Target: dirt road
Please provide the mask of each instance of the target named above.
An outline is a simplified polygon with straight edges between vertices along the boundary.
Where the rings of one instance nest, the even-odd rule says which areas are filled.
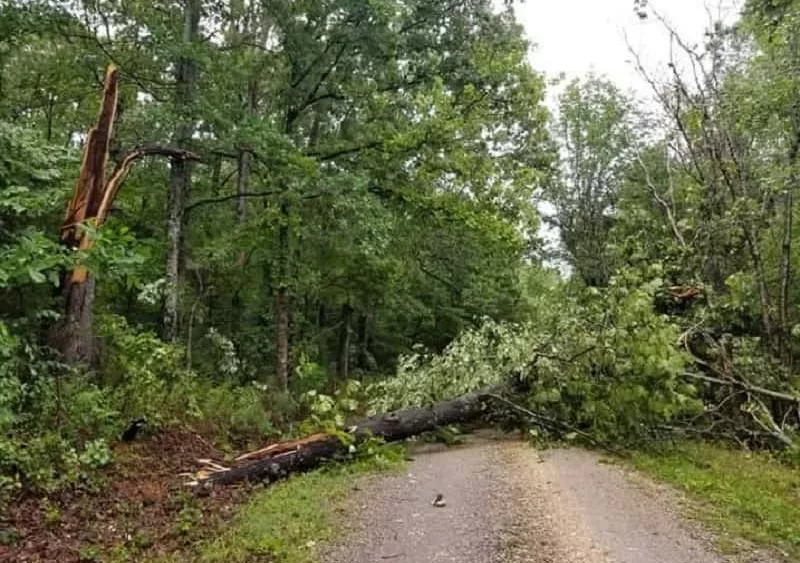
[[[554,450],[539,452],[519,441],[479,440],[467,446],[417,453],[403,474],[373,478],[361,484],[345,517],[356,522],[350,534],[338,545],[328,548],[322,559],[324,563],[503,563],[719,563],[726,561],[712,547],[707,535],[679,518],[673,496],[644,480],[629,477],[621,468],[603,463],[599,456],[580,450]],[[434,506],[432,502],[441,493],[444,506]]]

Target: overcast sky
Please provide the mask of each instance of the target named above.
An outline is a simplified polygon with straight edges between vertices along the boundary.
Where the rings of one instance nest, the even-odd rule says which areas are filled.
[[[625,90],[632,90],[642,95],[648,95],[649,91],[628,62],[630,58],[625,40],[625,33],[650,70],[664,72],[669,53],[669,39],[661,24],[652,17],[642,21],[633,11],[634,0],[524,0],[523,4],[517,3],[515,9],[518,19],[524,26],[528,36],[535,46],[531,54],[533,67],[552,78],[563,72],[570,78],[582,76],[591,71],[606,75]],[[714,16],[721,15],[727,22],[735,19],[741,2],[737,0],[650,0],[650,5],[666,18],[680,34],[694,42],[700,42],[709,24],[709,6]]]
[[[567,80],[585,76],[591,72],[608,77],[624,90],[645,101],[653,97],[650,88],[640,77],[631,63],[628,42],[639,55],[649,74],[662,78],[669,70],[667,66],[670,54],[669,36],[662,23],[652,16],[642,20],[634,12],[634,0],[525,0],[515,4],[515,11],[529,38],[534,45],[530,55],[532,66],[550,78],[557,78],[562,72]],[[712,20],[736,21],[742,0],[649,0],[650,8],[656,10],[684,40],[690,43],[700,43]],[[558,240],[557,230],[543,223],[539,232],[548,247],[553,248]],[[558,88],[550,87],[547,95],[548,104],[554,109]],[[556,260],[549,263],[566,275],[570,269],[565,263]],[[540,201],[539,208],[542,213],[548,215],[554,212],[548,203]]]

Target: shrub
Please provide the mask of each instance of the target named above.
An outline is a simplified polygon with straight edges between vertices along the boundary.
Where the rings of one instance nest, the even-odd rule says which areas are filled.
[[[183,356],[178,348],[163,342],[152,333],[134,329],[121,317],[101,314],[98,319],[99,336],[102,340],[103,356],[98,373],[89,373],[69,368],[52,360],[44,350],[15,337],[5,324],[0,323],[0,501],[21,490],[48,492],[91,480],[96,471],[111,462],[110,445],[133,418],[145,416],[150,426],[188,424],[201,426],[223,441],[262,438],[274,433],[264,387],[253,383],[238,385],[202,378],[183,368]]]

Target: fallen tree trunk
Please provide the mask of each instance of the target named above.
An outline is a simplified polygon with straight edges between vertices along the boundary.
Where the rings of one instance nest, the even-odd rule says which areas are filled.
[[[508,389],[506,385],[496,385],[452,400],[441,402],[429,407],[404,410],[367,418],[347,429],[355,445],[372,438],[381,438],[387,442],[398,441],[451,424],[465,422],[478,418],[484,411],[486,401]],[[209,486],[247,481],[273,482],[293,473],[308,471],[337,456],[348,453],[350,445],[337,436],[328,434],[318,434],[309,438],[288,444],[276,444],[271,451],[280,453],[271,456],[268,447],[253,453],[255,457],[266,456],[259,460],[242,466],[215,472],[193,483]]]

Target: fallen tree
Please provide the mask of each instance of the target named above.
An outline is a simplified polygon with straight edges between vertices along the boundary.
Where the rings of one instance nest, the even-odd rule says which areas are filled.
[[[388,411],[329,433],[316,434],[296,441],[280,442],[239,456],[230,468],[210,462],[194,477],[193,485],[204,487],[248,481],[269,483],[295,473],[313,469],[328,460],[346,458],[353,448],[374,437],[391,443],[446,426],[482,418],[489,423],[510,422],[515,428],[538,427],[544,436],[576,440],[620,454],[620,447],[665,437],[665,430],[674,436],[700,430],[704,435],[722,429],[736,437],[744,435],[748,440],[770,438],[769,447],[792,447],[793,416],[800,405],[796,395],[752,384],[741,374],[737,373],[723,348],[703,359],[684,333],[679,340],[697,366],[708,370],[695,373],[684,368],[687,355],[668,352],[654,358],[651,348],[624,347],[625,359],[634,358],[637,366],[662,381],[677,410],[665,416],[663,407],[654,412],[649,397],[640,393],[643,384],[640,372],[618,371],[608,362],[620,360],[613,353],[611,357],[594,334],[581,338],[568,331],[554,330],[543,336],[491,325],[468,334],[441,354],[390,380],[399,384],[378,386],[371,390],[387,400],[374,401],[371,407]],[[426,395],[413,385],[438,380],[440,397],[452,397],[470,387],[461,384],[445,387],[455,374],[488,373],[516,374],[496,384],[421,408],[406,405],[424,401]],[[584,417],[587,412],[601,413],[598,402],[626,396],[627,400],[598,420]],[[655,319],[650,330],[657,339],[674,342],[672,327]],[[674,381],[681,378],[700,380],[705,387],[695,391]],[[776,418],[767,400],[786,406]],[[553,341],[559,333],[572,337],[558,347]],[[530,341],[541,341],[526,362],[522,354],[531,354]],[[682,369],[678,374],[662,369],[665,363]],[[570,390],[572,382],[579,382],[577,393]],[[523,353],[513,355],[514,346],[519,346]]]
[[[203,472],[190,484],[205,486],[222,485],[245,481],[270,483],[293,473],[308,471],[339,455],[347,455],[351,445],[356,445],[377,437],[387,442],[400,441],[447,425],[475,420],[486,411],[486,402],[510,389],[509,385],[495,385],[464,396],[425,407],[387,413],[362,420],[346,429],[347,438],[332,434],[317,434],[299,441],[281,443],[238,457],[246,464],[228,469],[217,466]]]

